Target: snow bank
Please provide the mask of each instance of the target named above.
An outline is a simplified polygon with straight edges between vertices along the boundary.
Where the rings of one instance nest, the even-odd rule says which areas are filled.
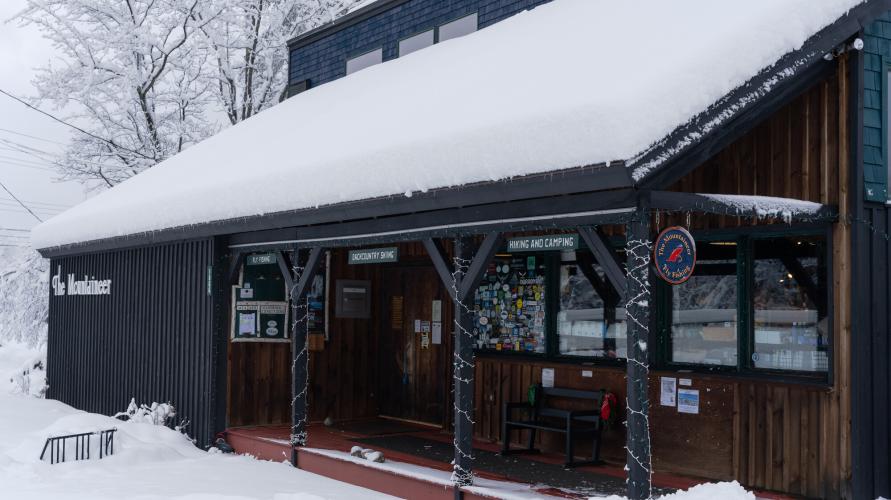
[[[632,158],[789,52],[800,47],[806,39],[847,12],[862,0],[753,0],[742,6],[709,0],[622,2],[607,0],[557,0],[460,39],[454,39],[305,92],[215,136],[40,225],[31,236],[37,249],[171,228],[467,184]]]
[[[737,481],[731,482],[702,484],[683,491],[659,497],[656,497],[660,500],[714,500],[718,499],[725,500],[756,500],[756,496],[753,493],[746,491]],[[596,500],[626,500],[626,497],[611,496],[604,498]]]
[[[384,495],[295,469],[288,464],[258,461],[247,457],[204,452],[193,446],[186,436],[167,428],[146,423],[128,423],[108,417],[79,411],[56,401],[15,396],[0,393],[0,483],[3,497],[20,500],[58,498],[78,500],[139,500],[162,499],[195,500],[215,499],[234,500],[305,500],[349,498],[355,500],[389,498]],[[113,428],[117,428],[114,456],[103,459],[50,465],[39,461],[39,454],[48,436]],[[0,369],[7,368],[0,357]]]

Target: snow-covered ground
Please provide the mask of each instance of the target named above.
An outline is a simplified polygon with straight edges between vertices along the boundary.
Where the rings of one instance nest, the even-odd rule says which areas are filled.
[[[214,499],[235,500],[263,499],[276,500],[347,499],[352,500],[390,498],[382,494],[295,469],[286,464],[260,461],[247,457],[204,452],[193,446],[184,435],[167,428],[144,423],[128,423],[105,416],[81,412],[59,402],[10,393],[18,388],[9,377],[42,353],[17,344],[5,344],[0,350],[0,434],[0,498],[23,500],[33,499],[136,500],[163,499],[196,500]],[[112,428],[116,426],[115,454],[105,459],[51,465],[38,459],[47,436]],[[73,452],[69,442],[68,456]]]

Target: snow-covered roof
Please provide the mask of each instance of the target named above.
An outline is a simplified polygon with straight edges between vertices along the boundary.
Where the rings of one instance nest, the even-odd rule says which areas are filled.
[[[451,40],[304,92],[238,125],[232,127],[137,176],[41,224],[32,233],[33,246],[43,249],[181,227],[388,196],[410,196],[416,192],[617,161],[632,163],[642,153],[788,53],[801,47],[807,39],[845,14],[862,0],[751,0],[743,5],[708,0],[617,2],[610,0],[557,0],[462,38]]]

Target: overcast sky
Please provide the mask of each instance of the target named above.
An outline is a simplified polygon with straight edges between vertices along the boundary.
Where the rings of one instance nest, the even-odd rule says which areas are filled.
[[[0,181],[27,204],[40,218],[45,219],[86,198],[85,189],[77,182],[59,182],[56,175],[47,164],[32,156],[14,150],[21,145],[57,154],[69,137],[67,128],[0,94]],[[33,27],[21,28],[17,22],[5,22],[25,7],[25,0],[0,0],[0,89],[18,96],[34,96],[34,91],[31,85],[35,67],[45,64],[52,56],[52,47]],[[27,233],[9,229],[29,229],[39,222],[0,188],[0,245],[19,244],[26,242]],[[57,114],[52,108],[46,110]]]

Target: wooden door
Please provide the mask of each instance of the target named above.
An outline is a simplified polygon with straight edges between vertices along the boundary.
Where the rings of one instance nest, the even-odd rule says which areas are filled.
[[[380,386],[378,392],[381,415],[440,425],[444,424],[444,410],[447,403],[448,373],[447,363],[449,350],[447,312],[449,301],[433,268],[425,264],[388,268],[382,272],[381,296],[383,310],[378,355],[378,365],[380,369]],[[441,307],[439,343],[435,337],[434,301],[439,301]]]

